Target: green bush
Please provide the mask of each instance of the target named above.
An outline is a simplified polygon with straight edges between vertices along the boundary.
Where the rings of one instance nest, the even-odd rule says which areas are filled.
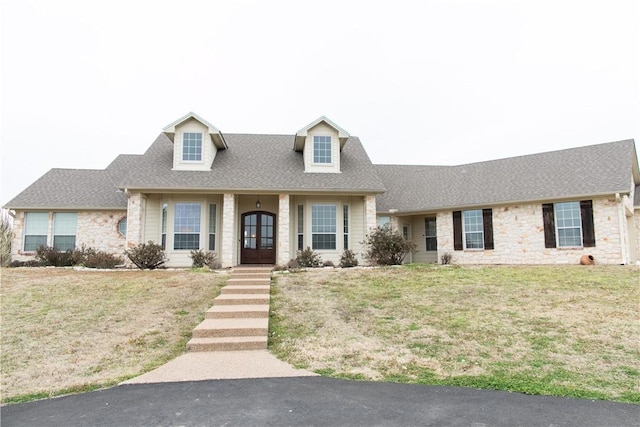
[[[147,243],[141,243],[134,248],[125,251],[126,256],[130,259],[132,263],[140,269],[156,269],[167,261],[164,251],[161,245],[155,244],[152,240]]]
[[[321,266],[323,262],[319,254],[307,247],[305,250],[299,251],[297,253],[296,259],[298,266],[303,268],[308,267],[313,267],[313,268]]]
[[[339,266],[343,268],[353,267],[358,265],[359,262],[356,255],[352,250],[346,249],[341,256]]]
[[[400,265],[407,254],[415,252],[416,248],[415,242],[406,239],[398,232],[393,230],[388,224],[381,227],[379,226],[366,236],[363,243],[367,249],[365,256],[371,263],[379,265]]]
[[[36,250],[35,258],[39,265],[44,266],[66,267],[73,265],[73,251],[69,250],[63,252],[56,249],[52,247],[46,246],[39,246]]]
[[[190,256],[192,260],[192,268],[202,268],[206,266],[212,269],[218,268],[219,263],[217,263],[217,255],[213,252],[206,252],[200,249],[201,250],[192,250]]]

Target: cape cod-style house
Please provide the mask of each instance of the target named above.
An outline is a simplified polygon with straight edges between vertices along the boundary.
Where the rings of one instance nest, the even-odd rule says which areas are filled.
[[[64,250],[85,246],[118,254],[142,242],[153,241],[164,246],[170,267],[191,267],[190,250],[214,251],[224,268],[242,264],[286,264],[299,250],[309,247],[336,264],[345,249],[351,249],[362,258],[364,236],[377,225],[388,223],[417,244],[417,252],[408,257],[407,262],[436,263],[448,252],[458,264],[574,264],[587,253],[603,264],[636,264],[640,245],[640,176],[634,140],[629,140],[456,166],[373,165],[359,139],[323,116],[291,135],[227,134],[192,112],[165,128],[143,155],[119,155],[105,170],[52,169],[4,206],[14,214],[13,260],[30,259],[40,244]]]

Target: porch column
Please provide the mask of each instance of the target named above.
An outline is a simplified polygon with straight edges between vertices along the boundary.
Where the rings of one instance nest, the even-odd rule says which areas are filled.
[[[291,259],[290,248],[290,203],[288,194],[280,194],[279,197],[278,224],[277,256],[277,264],[284,265]]]
[[[376,197],[373,195],[365,196],[365,222],[366,220],[365,229],[365,233],[367,233],[371,230],[375,228],[377,224],[376,213]]]
[[[220,261],[223,268],[233,267],[233,261],[235,237],[234,229],[235,215],[235,195],[230,193],[225,193],[223,197],[222,234],[221,253]]]
[[[134,247],[143,242],[143,226],[146,204],[146,197],[140,193],[128,193],[127,216],[126,248],[129,249]]]

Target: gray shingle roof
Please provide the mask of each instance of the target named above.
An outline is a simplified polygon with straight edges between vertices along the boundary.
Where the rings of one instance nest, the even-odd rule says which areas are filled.
[[[229,148],[218,152],[211,171],[172,171],[173,153],[173,143],[162,133],[124,179],[120,183],[121,188],[142,189],[181,189],[185,188],[214,191],[292,191],[315,192],[380,193],[384,191],[384,187],[361,143],[357,137],[350,137],[341,154],[341,173],[305,173],[302,153],[292,151],[294,135],[268,135],[224,134]]]
[[[388,191],[377,198],[377,211],[383,212],[393,209],[405,212],[448,209],[516,202],[557,199],[610,194],[618,192],[628,193],[631,189],[631,176],[638,180],[637,157],[633,140],[616,142],[456,166],[425,166],[375,165]]]

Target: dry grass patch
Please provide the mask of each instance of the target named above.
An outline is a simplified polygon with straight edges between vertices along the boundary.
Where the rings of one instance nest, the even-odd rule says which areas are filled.
[[[640,401],[640,269],[636,267],[605,266],[521,267],[469,267],[410,266],[399,268],[340,270],[320,269],[278,277],[272,298],[271,349],[282,358],[298,366],[333,376],[377,380],[475,386],[533,393],[632,401]]]
[[[44,397],[72,390],[82,390],[115,383],[150,370],[183,352],[193,329],[213,302],[227,277],[223,275],[190,271],[79,271],[71,269],[45,268],[22,268],[18,269],[2,269],[1,306],[2,333],[1,348],[2,402],[21,400],[19,396]]]

